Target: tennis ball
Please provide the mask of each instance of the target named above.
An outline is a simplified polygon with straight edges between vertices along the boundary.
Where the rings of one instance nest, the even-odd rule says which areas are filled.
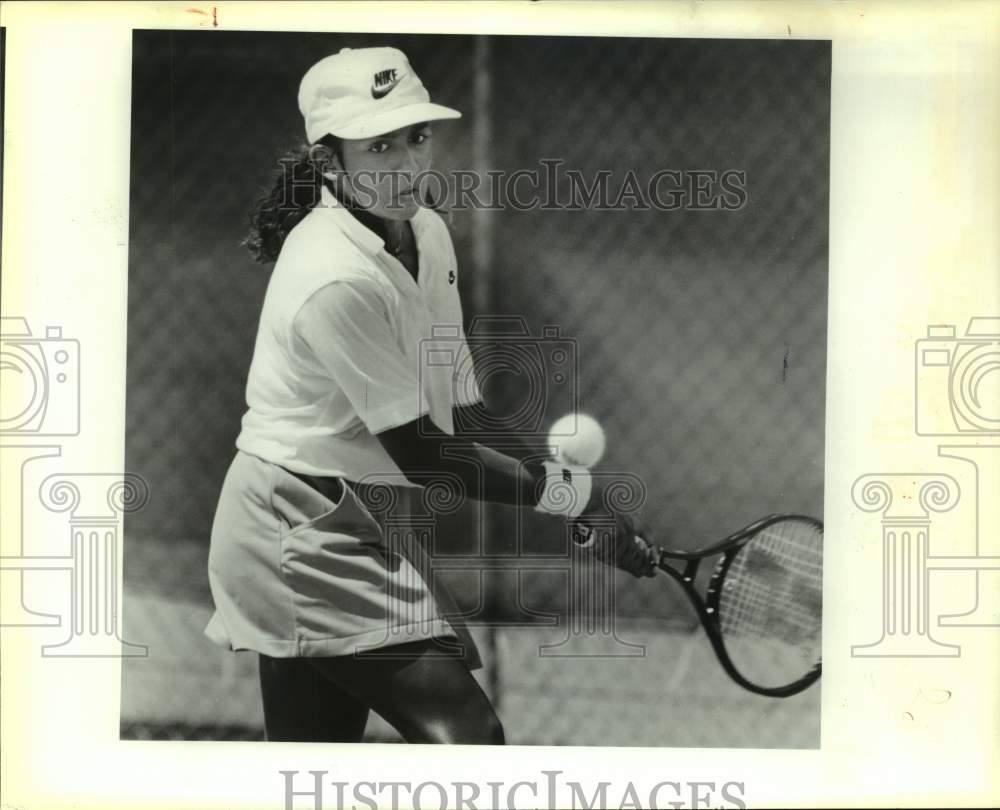
[[[589,415],[577,413],[570,413],[557,420],[549,430],[549,447],[553,458],[560,463],[588,468],[597,464],[603,456],[606,445],[605,433],[599,423]]]

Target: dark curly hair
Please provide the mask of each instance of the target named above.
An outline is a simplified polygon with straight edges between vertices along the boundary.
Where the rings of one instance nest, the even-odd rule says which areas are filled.
[[[318,204],[322,187],[325,183],[333,190],[332,186],[323,178],[324,165],[315,159],[313,147],[308,144],[301,144],[279,156],[277,169],[272,187],[257,199],[250,215],[250,232],[242,244],[251,252],[256,261],[266,264],[276,261],[284,241],[293,228]],[[340,156],[340,140],[328,134],[317,143],[329,148]]]
[[[242,243],[259,263],[268,264],[276,261],[285,240],[291,231],[320,201],[321,189],[325,185],[353,216],[380,236],[385,237],[384,223],[377,217],[343,198],[331,181],[323,176],[328,164],[315,152],[315,145],[301,144],[278,157],[278,167],[271,189],[258,198],[250,215],[250,232]],[[437,212],[450,224],[451,215],[442,200],[435,200],[429,192],[425,192],[423,205]],[[316,145],[327,147],[343,165],[341,139],[328,134],[318,141]]]

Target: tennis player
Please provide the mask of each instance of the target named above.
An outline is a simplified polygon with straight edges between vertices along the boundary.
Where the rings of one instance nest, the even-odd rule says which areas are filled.
[[[449,233],[440,215],[423,205],[416,179],[432,165],[431,122],[461,117],[454,109],[434,104],[402,52],[389,48],[345,49],[314,64],[301,81],[298,99],[309,143],[284,163],[273,190],[259,205],[248,245],[261,262],[276,261],[263,304],[247,386],[247,408],[233,461],[226,475],[212,530],[209,575],[216,610],[205,632],[225,648],[258,652],[267,739],[290,741],[360,741],[371,709],[377,712],[409,742],[502,744],[503,727],[471,672],[479,665],[478,653],[449,596],[427,573],[426,554],[415,542],[387,543],[387,536],[402,536],[412,499],[433,483],[484,501],[532,506],[561,518],[584,521],[603,508],[601,488],[586,471],[550,462],[525,463],[462,436],[461,424],[481,425],[485,407],[472,375],[459,380],[455,368],[470,368],[457,287],[458,269]],[[615,514],[620,530],[593,553],[636,576],[653,575],[654,554],[627,515]],[[449,367],[421,363],[422,350],[441,324],[452,328],[449,346],[460,359]]]

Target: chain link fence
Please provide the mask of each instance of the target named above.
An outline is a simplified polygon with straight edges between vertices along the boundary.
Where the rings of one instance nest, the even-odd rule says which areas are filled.
[[[463,111],[464,118],[434,126],[435,166],[442,171],[540,172],[533,204],[467,211],[453,194],[443,200],[458,255],[463,302],[486,400],[499,412],[515,412],[537,397],[539,430],[576,407],[594,415],[605,427],[610,444],[601,468],[635,473],[645,487],[644,516],[663,545],[694,549],[772,511],[822,515],[826,324],[830,53],[829,42],[518,37],[415,36],[139,31],[134,35],[126,468],[150,483],[150,503],[126,522],[124,615],[128,640],[150,645],[150,657],[124,662],[122,737],[192,739],[259,738],[261,725],[254,656],[222,652],[201,635],[211,606],[205,569],[212,515],[245,406],[244,388],[268,272],[242,248],[250,204],[270,181],[280,151],[302,140],[295,92],[308,66],[344,46],[392,45],[404,51],[436,101]],[[538,654],[566,639],[570,589],[564,536],[552,520],[499,507],[468,508],[439,522],[433,550],[444,558],[480,560],[479,570],[449,573],[458,600],[474,617],[485,660],[482,681],[496,703],[511,743],[805,747],[819,744],[819,686],[784,702],[755,697],[728,683],[674,584],[613,576],[613,634],[582,631],[571,639],[585,658]],[[494,359],[518,340],[541,348],[543,380]],[[573,170],[588,183],[606,175],[609,204],[565,210],[574,193]],[[736,210],[716,210],[717,179],[697,198],[697,171],[731,172]],[[642,206],[651,177],[666,170],[661,189],[688,189],[684,207]],[[474,315],[511,318],[529,334],[482,334],[470,321]],[[370,739],[393,739],[393,731],[373,720]],[[623,194],[632,173],[639,193]]]

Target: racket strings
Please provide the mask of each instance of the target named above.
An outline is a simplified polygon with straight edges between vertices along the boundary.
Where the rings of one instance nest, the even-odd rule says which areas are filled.
[[[723,622],[731,631],[744,626],[748,630],[770,630],[775,620],[791,627],[812,628],[821,611],[821,603],[818,578],[791,579],[778,567],[764,577],[759,569],[750,573],[745,570],[733,572],[731,568],[726,580],[726,592],[729,597]]]
[[[801,520],[785,520],[761,530],[738,551],[725,573],[721,586],[719,619],[728,652],[734,663],[748,678],[757,682],[790,682],[803,674],[820,658],[820,632],[822,609],[822,530]]]

